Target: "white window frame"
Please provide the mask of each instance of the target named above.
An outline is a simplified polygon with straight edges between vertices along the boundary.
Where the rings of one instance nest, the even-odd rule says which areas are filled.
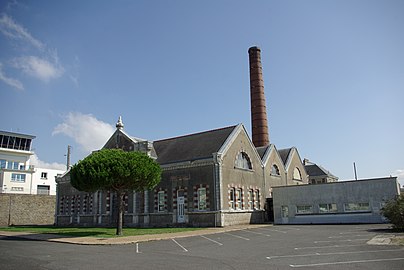
[[[366,212],[370,211],[370,204],[366,202],[362,202],[360,203],[344,203],[344,212]]]
[[[158,212],[164,212],[165,210],[165,192],[163,191],[159,191],[157,195],[157,198]]]
[[[236,200],[236,209],[240,209],[238,210],[242,209],[242,189],[237,189],[235,190]]]
[[[230,191],[229,197],[229,201],[230,209],[235,210],[236,208],[236,195],[235,188],[231,188]]]
[[[251,189],[249,190],[248,191],[248,208],[249,210],[253,210],[254,208],[254,197],[253,199],[254,193],[252,189]]]
[[[25,183],[26,179],[26,174],[14,173],[12,173],[11,176],[11,182],[16,182]]]
[[[296,205],[296,214],[309,214],[313,213],[313,206],[311,205]]]
[[[337,204],[333,203],[328,203],[326,204],[319,204],[319,213],[333,213],[337,212]]]
[[[206,189],[207,188],[198,188],[197,193],[198,209],[199,211],[203,211],[207,210]]]

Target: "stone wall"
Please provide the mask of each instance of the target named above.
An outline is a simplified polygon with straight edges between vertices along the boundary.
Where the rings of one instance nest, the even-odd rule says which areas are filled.
[[[44,195],[30,195],[8,194],[0,194],[0,226],[23,225],[54,225],[54,219],[56,199],[56,196]]]

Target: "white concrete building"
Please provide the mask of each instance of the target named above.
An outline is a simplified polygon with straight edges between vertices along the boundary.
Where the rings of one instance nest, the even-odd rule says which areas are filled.
[[[12,132],[0,131],[0,193],[29,194],[41,194],[56,195],[56,188],[55,175],[64,173],[64,171],[60,170],[36,168],[31,164],[31,158],[34,154],[31,147],[32,145],[32,140],[36,137],[31,135],[16,133]]]

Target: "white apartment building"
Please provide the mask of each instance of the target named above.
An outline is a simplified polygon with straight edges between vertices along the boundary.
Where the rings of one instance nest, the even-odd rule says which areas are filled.
[[[35,168],[30,162],[31,157],[34,153],[31,148],[33,140],[36,136],[11,132],[0,131],[0,193],[29,194],[39,194],[56,195],[56,186],[55,177],[59,174],[65,173],[64,171],[51,169]]]

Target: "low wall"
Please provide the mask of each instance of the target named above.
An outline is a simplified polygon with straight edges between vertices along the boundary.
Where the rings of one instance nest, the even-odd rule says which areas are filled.
[[[4,194],[0,194],[0,226],[23,225],[54,225],[54,219],[56,200],[56,196],[44,195]]]

